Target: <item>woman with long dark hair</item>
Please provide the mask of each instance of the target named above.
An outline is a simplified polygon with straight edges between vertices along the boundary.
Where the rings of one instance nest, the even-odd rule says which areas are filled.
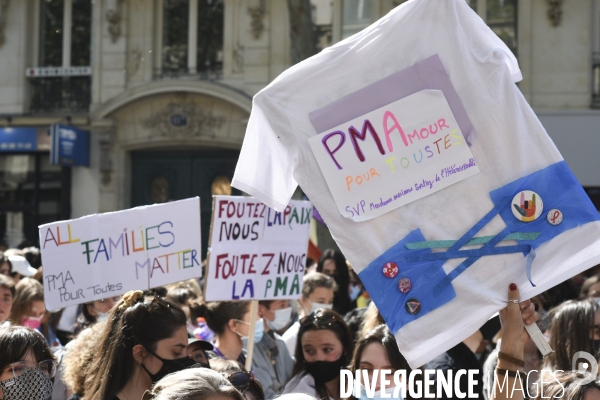
[[[351,358],[353,351],[353,336],[342,317],[334,311],[326,309],[319,309],[306,317],[301,321],[295,353],[296,362],[290,380],[284,389],[284,393],[304,393],[322,399],[340,399],[340,370],[346,368]]]
[[[386,325],[379,325],[359,339],[356,345],[351,365],[352,374],[354,375],[356,370],[364,370],[368,371],[368,379],[372,381],[374,370],[390,370],[392,374],[387,377],[393,386],[393,375],[395,371],[402,370],[406,371],[407,378],[412,370],[405,358],[401,355],[395,338]],[[355,397],[360,399],[371,398],[382,398],[381,393],[385,392],[393,398],[396,390],[400,393],[400,388],[391,387],[381,388],[380,385],[381,379],[375,379],[375,393],[373,397],[368,397],[365,388],[364,382],[361,382],[361,396],[355,393]]]
[[[334,296],[333,309],[341,315],[344,315],[352,309],[352,303],[349,292],[350,276],[345,257],[340,251],[332,249],[328,249],[323,252],[317,266],[317,272],[320,272],[332,277],[336,281],[338,288]]]
[[[542,369],[570,371],[572,367],[572,358],[576,352],[583,351],[595,355],[600,351],[600,305],[593,299],[580,300],[582,301],[572,300],[566,301],[550,311],[550,347],[555,351],[545,357]]]
[[[182,309],[175,304],[150,292],[130,291],[124,295],[122,299],[110,312],[97,349],[97,356],[87,375],[86,388],[86,400],[127,400],[140,399],[146,390],[150,389],[153,384],[168,374],[185,369],[196,363],[186,355],[186,348],[188,344],[187,319]]]

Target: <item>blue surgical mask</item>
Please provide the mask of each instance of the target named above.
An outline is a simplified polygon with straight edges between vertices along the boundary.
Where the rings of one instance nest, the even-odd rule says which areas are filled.
[[[267,326],[271,329],[276,331],[282,329],[289,323],[291,317],[292,311],[292,307],[281,309],[274,311],[275,317],[273,321],[266,320]]]
[[[102,312],[95,310],[97,314],[96,320],[97,322],[101,322],[107,319],[109,314],[109,313]]]
[[[362,291],[362,289],[361,287],[357,285],[353,285],[349,295],[351,300],[351,301],[355,301],[358,298]]]
[[[375,399],[376,400],[383,399],[382,394],[387,393],[385,399],[395,398],[396,399],[403,399],[401,394],[401,390],[398,390],[398,397],[394,397],[394,393],[397,387],[388,387],[384,390],[379,390],[374,392],[374,397],[368,397],[365,388],[361,383],[360,388],[360,396],[357,396],[357,392],[353,395],[359,400],[371,400]]]
[[[262,338],[264,334],[264,325],[262,317],[261,319],[257,320],[255,324],[254,341],[255,343],[259,342]],[[246,341],[245,346],[248,340],[248,336],[244,336],[237,332],[236,333],[241,337],[242,341]],[[237,321],[245,324],[250,325],[250,323],[243,321],[239,320]]]

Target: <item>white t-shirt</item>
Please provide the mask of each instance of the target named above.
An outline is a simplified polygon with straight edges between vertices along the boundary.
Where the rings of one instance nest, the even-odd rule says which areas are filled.
[[[320,398],[315,388],[315,383],[314,379],[312,375],[308,373],[300,377],[298,376],[294,378],[286,385],[282,394],[298,394],[296,393],[305,394],[311,396],[315,398]],[[329,400],[333,400],[330,396]]]
[[[469,7],[464,0],[410,0],[363,31],[290,68],[254,97],[253,107],[232,185],[252,195],[279,211],[283,211],[298,184],[319,211],[340,248],[364,282],[370,294],[381,289],[371,281],[372,269],[382,269],[374,262],[417,229],[429,241],[459,239],[495,207],[490,193],[553,165],[565,168],[560,154],[514,83],[522,79],[516,59],[506,46]],[[399,72],[418,65],[434,56],[439,58],[468,116],[472,132],[463,131],[480,172],[453,185],[372,219],[356,222],[340,213],[307,140],[319,133],[310,114]],[[452,281],[453,293],[440,305],[416,315],[413,321],[393,330],[401,351],[412,367],[418,367],[457,344],[481,327],[488,317],[506,306],[508,286],[512,281],[520,287],[522,299],[527,299],[600,262],[600,222],[590,222],[554,236],[536,249],[537,256],[532,268],[533,287],[527,279],[523,254],[517,253],[485,257],[476,262]],[[386,303],[400,312],[406,307],[406,296],[401,293],[388,286],[380,297],[372,296],[379,309]],[[508,224],[504,214],[495,216],[477,235],[497,235]],[[430,289],[426,277],[413,283],[412,293],[418,294]],[[464,258],[445,261],[442,269],[449,274]],[[580,187],[569,191],[583,202],[585,195]],[[563,225],[571,217],[565,212]]]

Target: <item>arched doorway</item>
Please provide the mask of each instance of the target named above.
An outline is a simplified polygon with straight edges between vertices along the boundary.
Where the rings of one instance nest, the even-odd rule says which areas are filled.
[[[132,175],[131,207],[178,200],[198,196],[201,200],[201,211],[202,257],[206,257],[212,210],[212,194],[227,194],[222,188],[231,182],[240,151],[210,150],[204,150],[195,151],[136,151],[131,153]],[[239,195],[240,192],[229,186],[229,194]]]

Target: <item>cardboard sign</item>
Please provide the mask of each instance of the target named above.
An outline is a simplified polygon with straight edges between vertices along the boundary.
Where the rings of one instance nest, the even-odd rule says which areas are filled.
[[[290,201],[284,212],[279,213],[254,198],[227,196],[214,196],[213,211],[213,219],[211,229],[209,264],[205,281],[205,301],[249,300],[297,299],[301,296],[302,283],[306,262],[312,206],[308,201]]]
[[[478,167],[461,130],[441,90],[423,90],[353,119],[308,140],[341,215],[356,221],[364,221],[374,218],[431,194],[478,173]]]
[[[143,290],[201,276],[200,198],[196,197],[180,201],[110,213],[87,216],[79,219],[58,222],[40,226],[39,232],[44,271],[45,302],[47,309],[52,310],[122,294],[130,290]]]

